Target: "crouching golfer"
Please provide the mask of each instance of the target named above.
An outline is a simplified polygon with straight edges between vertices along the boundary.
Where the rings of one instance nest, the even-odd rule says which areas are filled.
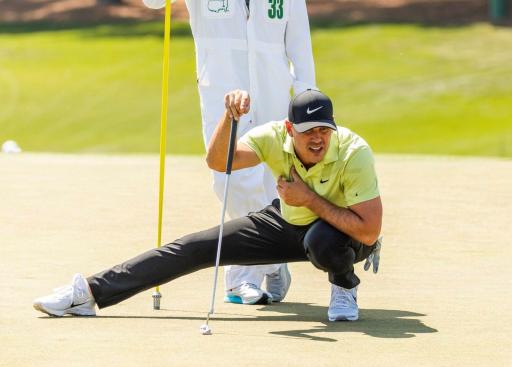
[[[220,265],[249,265],[309,261],[317,268],[327,272],[332,288],[328,317],[330,321],[359,319],[355,293],[360,280],[354,273],[354,263],[367,259],[365,270],[372,264],[376,273],[379,261],[380,243],[377,239],[381,229],[382,209],[371,150],[364,140],[346,128],[337,127],[333,118],[332,104],[328,97],[318,91],[308,90],[296,96],[290,104],[288,120],[271,122],[253,129],[241,138],[236,147],[233,162],[233,170],[254,166],[262,162],[266,163],[276,177],[280,200],[258,212],[225,223]],[[95,304],[102,308],[116,304],[140,292],[196,271],[215,265],[219,227],[191,234],[159,248],[150,250],[121,264],[86,278],[78,274],[74,277],[71,285],[34,301],[35,309],[54,316],[73,315],[95,315]],[[207,161],[210,168],[222,172],[225,168],[231,118],[238,119],[250,110],[250,98],[246,91],[232,91],[225,96],[226,109],[208,146]]]

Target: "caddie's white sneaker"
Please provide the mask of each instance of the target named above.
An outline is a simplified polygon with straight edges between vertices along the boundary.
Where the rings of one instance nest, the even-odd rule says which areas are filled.
[[[281,302],[285,297],[290,287],[291,283],[291,275],[288,269],[287,264],[281,264],[278,270],[271,274],[266,275],[266,288],[268,292],[272,295],[272,302]]]
[[[255,285],[250,283],[244,283],[241,285],[233,289],[227,291],[224,301],[228,303],[247,304],[251,305],[256,304],[270,304],[272,301],[272,296],[268,293],[262,290]]]
[[[333,284],[331,286],[331,299],[328,311],[328,317],[329,321],[353,321],[358,320],[357,289],[357,287],[351,289],[347,289]]]
[[[55,289],[52,294],[34,300],[33,307],[37,310],[52,316],[64,316],[65,314],[69,314],[81,316],[96,316],[94,299],[86,280],[81,274],[75,274],[70,285]]]

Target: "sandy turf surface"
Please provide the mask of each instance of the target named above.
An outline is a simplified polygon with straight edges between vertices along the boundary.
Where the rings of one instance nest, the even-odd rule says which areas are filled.
[[[152,311],[150,291],[143,293],[116,306],[102,310],[96,318],[50,318],[32,309],[32,299],[68,282],[74,272],[93,273],[135,255],[156,243],[158,157],[154,156],[92,156],[24,154],[17,156],[0,155],[0,326],[0,366],[224,366],[228,365],[321,366],[511,366],[512,308],[511,236],[512,214],[512,160],[379,156],[377,160],[385,209],[384,245],[379,275],[367,274],[357,265],[362,281],[359,293],[360,321],[351,323],[326,323],[329,288],[326,276],[308,263],[292,263],[293,284],[285,303],[269,306],[241,306],[222,303],[222,292],[218,293],[216,318],[211,322],[214,336],[201,336],[198,331],[209,306],[213,269],[202,271],[163,286],[162,311]],[[201,158],[173,157],[168,160],[164,239],[168,241],[189,232],[218,224],[220,207],[210,188],[210,175]]]

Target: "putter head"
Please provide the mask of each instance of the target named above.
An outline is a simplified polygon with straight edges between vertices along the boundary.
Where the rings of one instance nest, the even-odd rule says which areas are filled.
[[[212,335],[212,331],[211,330],[207,324],[204,324],[200,326],[200,333],[203,335]]]

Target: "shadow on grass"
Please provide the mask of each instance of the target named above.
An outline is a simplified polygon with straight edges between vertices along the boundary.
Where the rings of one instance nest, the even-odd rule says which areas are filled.
[[[297,303],[283,304],[284,307],[272,308],[273,311],[286,313],[293,312],[298,316],[307,313],[315,313],[310,315],[315,321],[322,320],[321,325],[310,328],[274,331],[271,334],[303,338],[317,341],[334,342],[339,340],[331,337],[313,335],[320,333],[333,333],[333,337],[338,333],[345,332],[354,332],[378,338],[411,338],[416,336],[416,334],[437,332],[437,330],[426,325],[417,318],[427,315],[408,311],[400,310],[368,309],[361,309],[358,322],[330,322],[326,321],[327,307]]]
[[[259,316],[239,314],[217,313],[212,317],[215,322],[223,321],[230,322],[270,322],[275,323],[275,331],[270,331],[272,335],[326,342],[338,342],[341,338],[340,333],[354,332],[378,338],[412,338],[418,334],[439,332],[437,330],[424,324],[419,318],[427,315],[410,311],[398,310],[374,309],[360,309],[360,319],[356,322],[330,322],[326,321],[327,307],[304,303],[282,303],[260,307],[258,311],[274,312],[279,315],[269,315]],[[93,319],[120,319],[195,320],[199,323],[205,320],[204,314],[200,316],[97,316]],[[279,329],[279,322],[297,322],[299,327],[291,329]],[[191,311],[167,309],[163,309],[157,312],[162,311],[199,314],[197,311]],[[318,325],[304,328],[302,323],[314,323]],[[42,319],[55,319],[43,315]],[[328,332],[329,336],[315,334],[324,334]]]

